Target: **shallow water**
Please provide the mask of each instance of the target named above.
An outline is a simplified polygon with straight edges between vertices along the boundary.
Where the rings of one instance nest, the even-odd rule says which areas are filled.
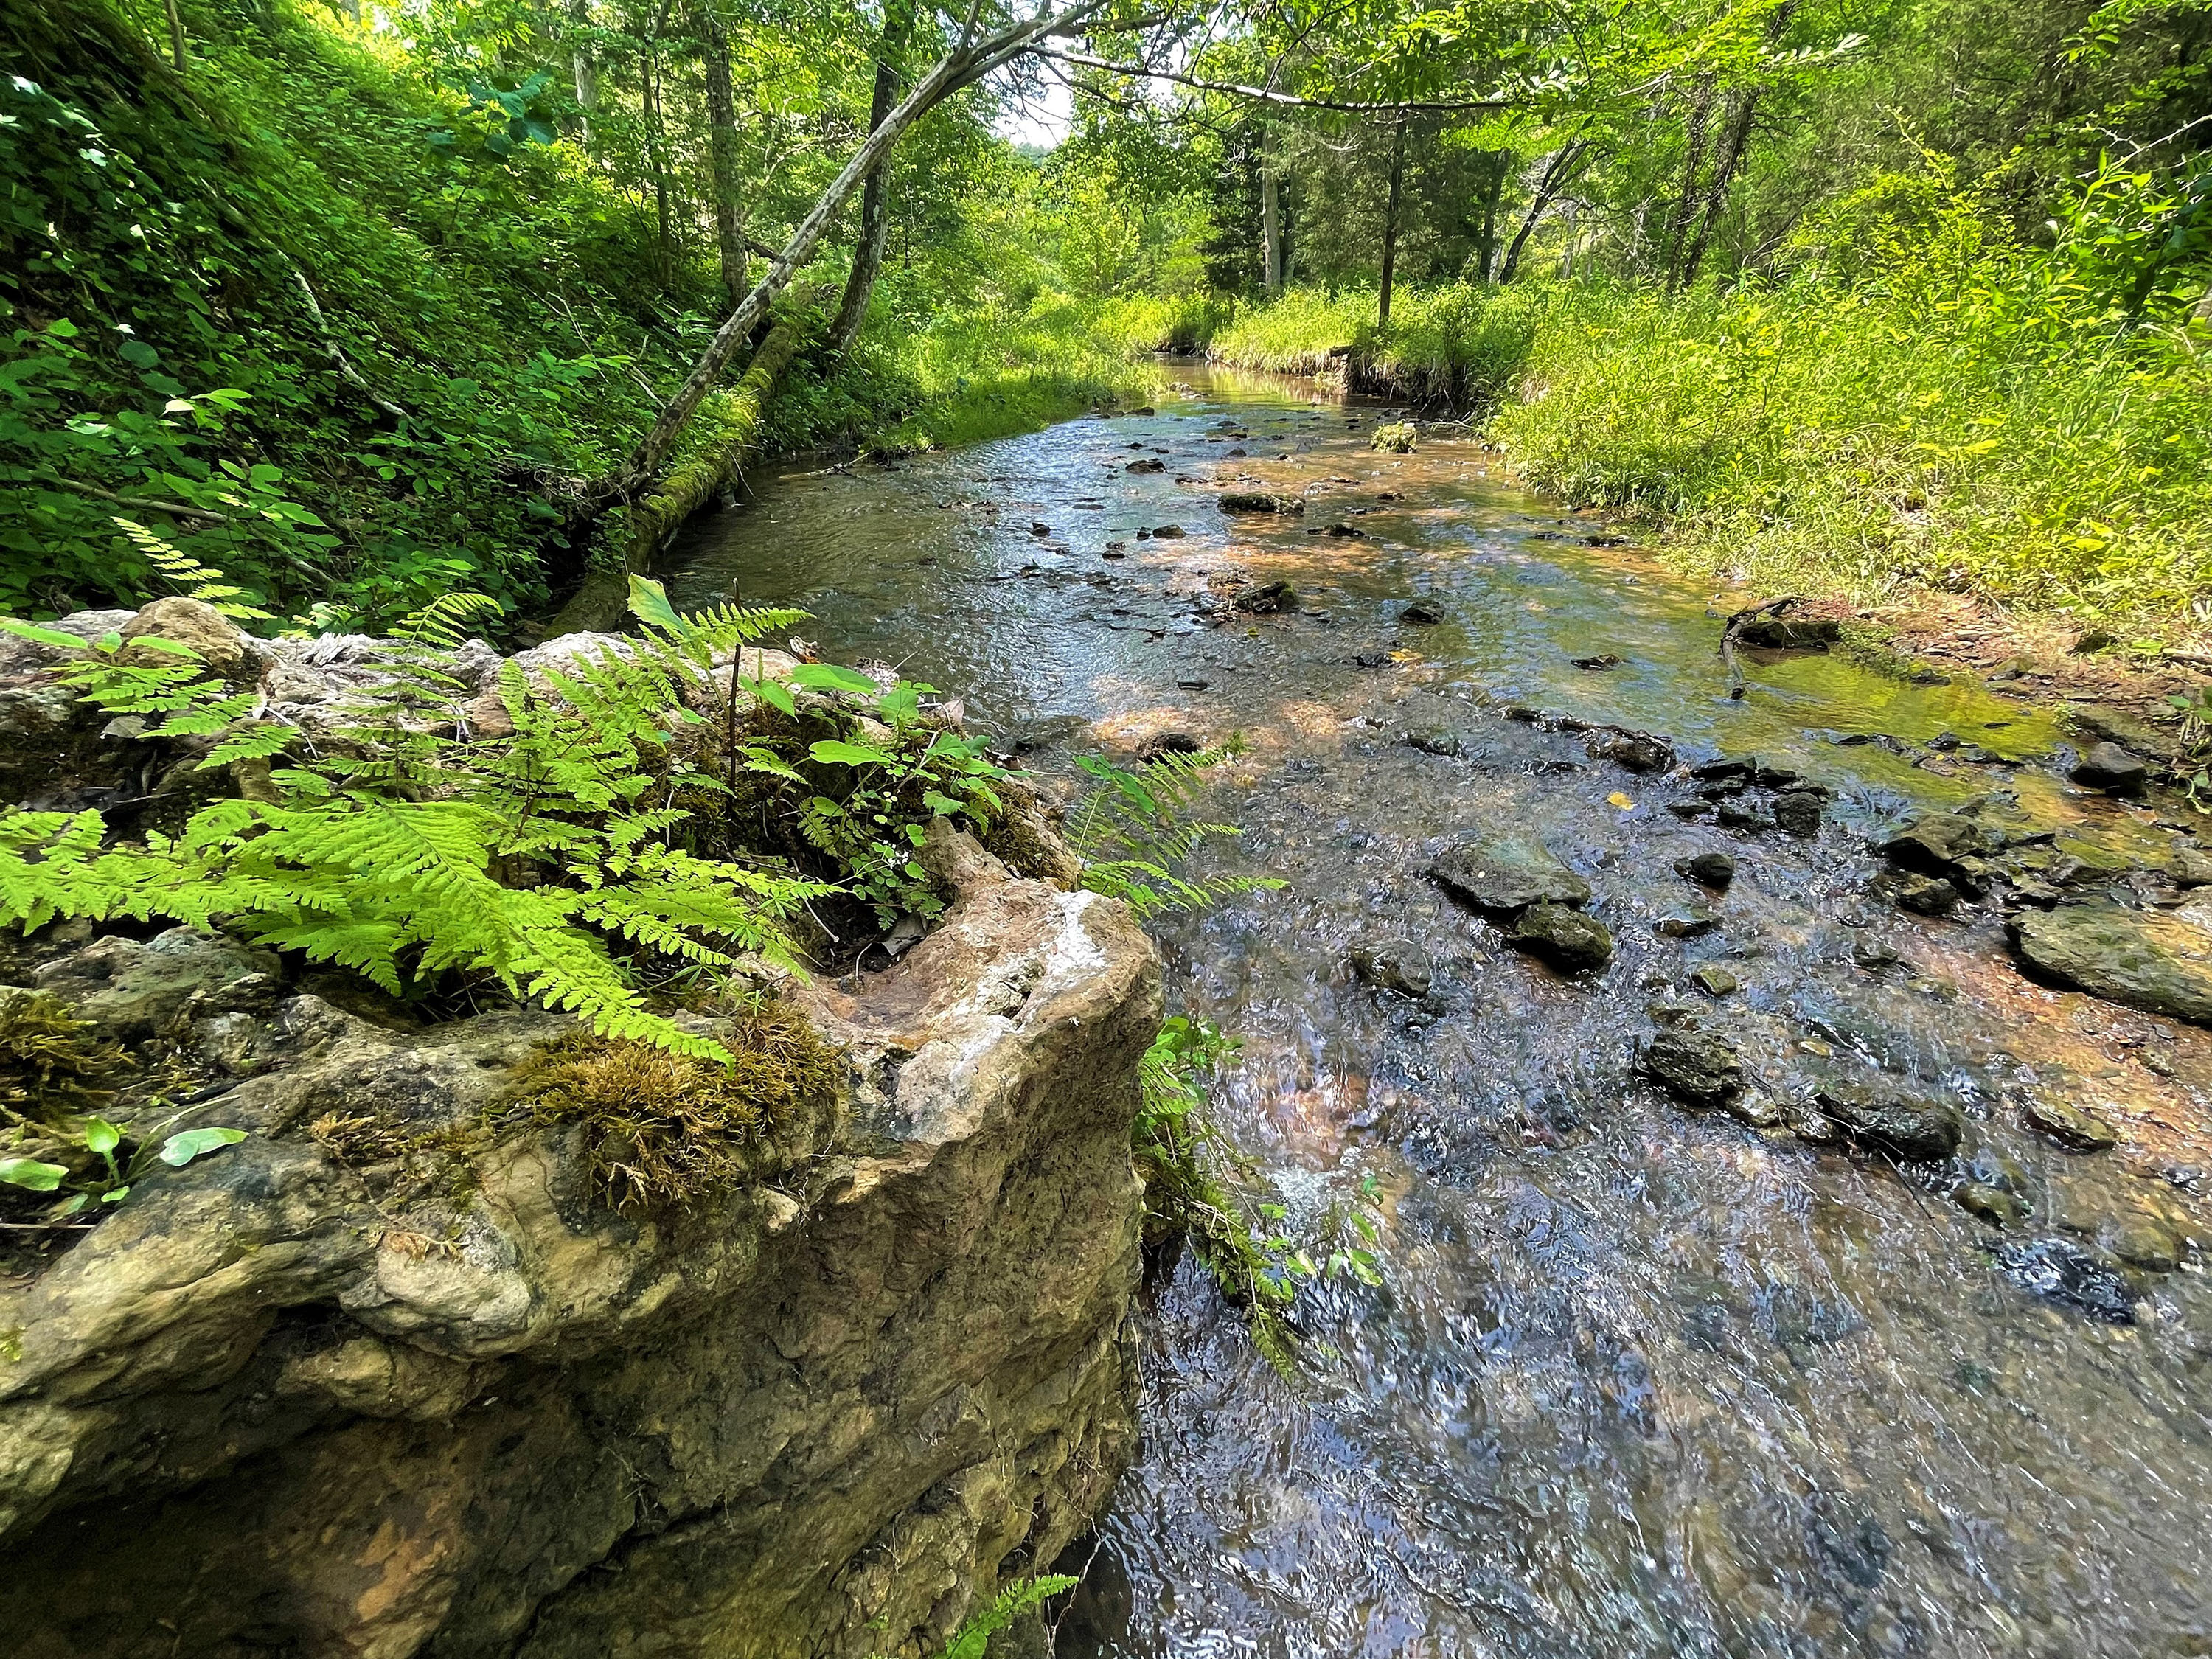
[[[1301,1293],[1312,1357],[1297,1390],[1276,1377],[1188,1261],[1157,1290],[1144,1319],[1146,1437],[1057,1637],[1060,1656],[2176,1655],[2212,1652],[2212,1302],[2194,1267],[2155,1277],[2137,1323],[2111,1327],[2029,1295],[1992,1265],[1999,1233],[1892,1167],[1682,1109],[1630,1075],[1631,1046],[1700,963],[1725,963],[1744,989],[1702,1012],[1779,1091],[1812,1074],[1905,1079],[1966,1112],[1972,1137],[2021,1160],[2040,1232],[2156,1224],[2188,1243],[2205,1229],[2194,1167],[2212,1167],[2212,1036],[2025,982],[2007,963],[1996,921],[1923,921],[1869,898],[1864,833],[1917,804],[1983,796],[2117,862],[2164,843],[2150,813],[2069,790],[2050,721],[1978,687],[1911,685],[1829,653],[1751,661],[1747,696],[1731,701],[1706,595],[1498,478],[1479,444],[1429,441],[1408,458],[1367,449],[1376,411],[1313,400],[1297,383],[1194,374],[1189,396],[1149,416],[1085,420],[951,455],[753,480],[759,498],[694,536],[676,597],[803,605],[825,658],[883,658],[965,696],[970,726],[1023,741],[1040,768],[1169,730],[1250,739],[1222,793],[1249,833],[1230,867],[1275,872],[1289,888],[1164,927],[1174,996],[1245,1040],[1219,1109],[1297,1228],[1324,1232],[1361,1201],[1378,1212],[1383,1285],[1336,1282]],[[1446,838],[1480,829],[1532,832],[1588,878],[1620,950],[1595,980],[1570,983],[1531,963],[1420,873]],[[1813,842],[1682,822],[1664,809],[1691,786],[1589,760],[1581,737],[1501,718],[1512,703],[1668,735],[1685,760],[1753,752],[1834,786],[1831,823]],[[2125,1127],[2117,1153],[2069,1157],[2019,1127],[2016,1091],[2040,1081]],[[1673,860],[1717,846],[1740,861],[1714,933],[1665,939],[1652,921],[1693,898]],[[1355,940],[1417,940],[1438,969],[1428,1006],[1356,984],[1346,963]],[[1194,602],[1231,577],[1294,581],[1305,609],[1212,627]],[[1310,493],[1304,520],[1230,520],[1182,476]],[[1413,597],[1434,597],[1451,620],[1417,628],[1394,620]],[[1460,736],[1457,758],[1399,741],[1433,727]],[[1873,942],[1905,958],[1879,975],[1854,965]]]

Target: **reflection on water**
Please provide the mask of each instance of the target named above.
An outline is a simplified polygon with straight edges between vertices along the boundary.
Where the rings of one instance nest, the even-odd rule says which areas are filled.
[[[1889,1169],[1681,1110],[1629,1076],[1630,1043],[1701,963],[1723,963],[1743,985],[1719,1012],[1760,1074],[1886,1072],[1964,1109],[1975,1143],[2015,1162],[2041,1228],[2151,1226],[2189,1245],[2204,1224],[2190,1166],[2212,1166],[2209,1035],[2027,984],[2005,963],[1996,923],[1921,922],[1869,901],[1863,831],[1918,803],[1987,796],[2113,857],[2148,843],[2147,813],[2068,794],[2046,763],[2058,739],[2046,720],[1977,689],[1906,684],[1830,654],[1754,663],[1748,696],[1731,702],[1705,596],[1497,479],[1480,445],[1432,441],[1408,458],[1367,450],[1375,411],[1306,400],[1296,385],[1207,378],[1152,416],[1087,420],[945,457],[755,481],[760,498],[696,536],[677,597],[804,605],[825,656],[884,659],[966,696],[972,725],[1024,741],[1038,766],[1170,729],[1252,740],[1226,789],[1249,832],[1237,860],[1291,887],[1165,929],[1176,994],[1247,1042],[1222,1111],[1294,1218],[1321,1218],[1370,1176],[1382,1195],[1385,1285],[1310,1291],[1300,1310],[1322,1357],[1299,1395],[1274,1378],[1187,1263],[1146,1314],[1146,1436],[1056,1650],[1074,1656],[2176,1655],[2212,1653],[2212,1309],[2193,1270],[2156,1279],[2147,1319],[2113,1328],[2033,1299],[1992,1270],[1993,1231]],[[1588,878],[1620,951],[1594,982],[1553,979],[1421,876],[1441,838],[1481,829],[1532,832]],[[1669,735],[1686,758],[1753,752],[1834,786],[1832,825],[1811,843],[1682,822],[1665,809],[1687,786],[1590,762],[1576,738],[1499,718],[1515,702]],[[2038,1081],[2127,1126],[2118,1153],[2070,1158],[2019,1127],[2012,1095]],[[1674,860],[1720,845],[1740,860],[1716,932],[1674,939],[1651,923],[1691,898]],[[1425,1006],[1355,984],[1345,960],[1355,940],[1412,939],[1436,965]],[[1225,519],[1202,480],[1305,493],[1303,519]],[[1237,578],[1294,582],[1301,611],[1209,624]],[[1443,607],[1441,625],[1397,622],[1415,597]],[[1884,944],[1904,959],[1879,975],[1854,964]]]

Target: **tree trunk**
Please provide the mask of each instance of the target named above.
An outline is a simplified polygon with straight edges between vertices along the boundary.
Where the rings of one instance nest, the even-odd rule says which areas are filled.
[[[1711,183],[1707,190],[1699,223],[1681,260],[1678,287],[1686,289],[1693,284],[1713,230],[1725,203],[1729,186],[1742,158],[1759,98],[1756,88],[1729,94],[1729,112]]]
[[[1270,298],[1279,295],[1282,285],[1281,234],[1278,180],[1275,166],[1276,145],[1273,128],[1262,125],[1261,155],[1261,223],[1264,286]]]
[[[1041,39],[1070,32],[1104,7],[1107,0],[1077,0],[1075,4],[1014,23],[977,42],[967,32],[860,147],[805,216],[766,272],[723,322],[684,381],[659,411],[620,471],[603,476],[586,483],[577,518],[586,524],[611,504],[636,494],[658,469],[690,417],[754,325],[822,240],[833,220],[870,171],[909,128],[941,101],[1017,58]]]
[[[1501,284],[1510,281],[1516,270],[1525,246],[1541,218],[1569,180],[1582,154],[1589,147],[1587,140],[1574,140],[1555,153],[1540,176],[1538,189],[1501,265],[1497,280]]]
[[[1712,90],[1712,76],[1709,72],[1698,79],[1686,118],[1686,154],[1682,179],[1675,210],[1669,222],[1666,286],[1670,295],[1678,289],[1680,265],[1692,216],[1698,180],[1703,169],[1707,122]]]
[[[165,0],[166,14],[170,35],[174,69],[180,77],[186,72],[185,39],[177,0]],[[354,21],[358,21],[357,10]]]
[[[1405,140],[1405,120],[1402,115],[1395,119],[1382,243],[1378,317],[1378,328],[1387,329],[1390,319],[1401,194]]]
[[[1509,149],[1496,152],[1483,203],[1483,215],[1479,235],[1477,268],[1481,281],[1486,284],[1497,281],[1499,249],[1498,220],[1504,182],[1514,164],[1514,153]]]
[[[592,137],[591,115],[597,100],[596,71],[587,44],[579,37],[572,43],[572,70],[574,97],[581,112],[581,139],[588,149]],[[580,32],[590,23],[590,0],[570,0],[568,15],[573,28]]]
[[[768,333],[737,387],[715,396],[714,439],[673,471],[653,493],[629,507],[623,570],[590,574],[550,624],[546,637],[615,628],[627,607],[629,575],[647,574],[656,554],[690,517],[714,500],[738,474],[749,458],[770,401],[800,342],[796,329],[781,324]]]
[[[657,70],[657,52],[650,40],[640,57],[642,125],[647,162],[652,179],[657,216],[657,260],[659,281],[664,290],[670,285],[673,272],[672,209],[661,120]]]
[[[712,196],[725,302],[733,307],[749,286],[749,256],[741,227],[738,200],[736,117],[728,38],[709,1],[701,8]]]
[[[863,188],[860,220],[853,264],[830,337],[830,351],[839,358],[848,353],[863,323],[873,287],[881,269],[888,223],[889,156],[870,171]],[[912,0],[888,0],[875,75],[870,119],[871,133],[882,125],[895,105],[902,79],[900,69],[913,22]]]

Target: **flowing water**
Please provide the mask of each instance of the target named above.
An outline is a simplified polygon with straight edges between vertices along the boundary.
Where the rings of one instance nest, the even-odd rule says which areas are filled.
[[[2153,815],[2063,787],[2049,720],[1977,687],[1913,684],[1838,653],[1768,657],[1732,700],[1708,596],[1502,479],[1479,443],[1427,441],[1410,457],[1370,451],[1376,411],[1317,399],[1298,384],[1199,374],[1156,414],[1085,420],[953,454],[753,480],[758,498],[696,536],[676,596],[803,605],[825,658],[882,658],[965,696],[970,727],[1003,733],[1042,769],[1170,731],[1249,739],[1221,795],[1249,831],[1227,868],[1273,872],[1288,888],[1164,926],[1173,997],[1244,1039],[1218,1108],[1293,1230],[1323,1234],[1359,1208],[1379,1224],[1380,1287],[1341,1278],[1300,1294],[1310,1357],[1295,1389],[1274,1375],[1189,1260],[1155,1288],[1144,1317],[1146,1437],[1056,1638],[1059,1656],[2184,1655],[2212,1653],[2212,1302],[2192,1267],[2152,1276],[2136,1323],[2107,1325],[2021,1289],[1991,1258],[2003,1236],[1948,1201],[1940,1182],[1678,1106],[1631,1074],[1632,1043],[1688,1002],[1780,1093],[1808,1075],[1884,1075],[1960,1106],[1984,1161],[2009,1159],[2035,1215],[2013,1238],[2053,1231],[2195,1242],[2204,1228],[2212,1035],[2028,984],[2008,965],[1997,920],[1923,921],[1870,897],[1868,833],[1914,805],[1968,801],[2118,864],[2165,842]],[[1477,830],[1533,834],[1587,878],[1620,949],[1602,975],[1571,982],[1534,964],[1424,876],[1438,847]],[[1829,824],[1811,842],[1679,819],[1692,784],[1593,760],[1574,731],[1504,717],[1513,704],[1668,736],[1685,761],[1751,753],[1832,786]],[[2045,1084],[2124,1127],[2117,1152],[2070,1156],[2020,1127],[2018,1091]],[[1714,932],[1674,939],[1653,925],[1701,896],[1672,865],[1711,847],[1740,861]],[[1346,966],[1355,943],[1396,938],[1419,945],[1435,969],[1425,1000],[1369,988]],[[1304,518],[1225,518],[1206,484],[1308,493]],[[1215,623],[1238,582],[1293,581],[1304,609]],[[1714,1003],[1687,976],[1723,964],[1742,987]],[[1441,606],[1441,625],[1398,621],[1414,598]]]

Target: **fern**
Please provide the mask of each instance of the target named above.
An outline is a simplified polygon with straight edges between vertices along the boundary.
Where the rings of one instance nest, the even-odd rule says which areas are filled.
[[[245,590],[230,583],[222,572],[202,564],[133,520],[118,517],[112,520],[161,574],[179,588],[186,596],[209,604],[223,615],[239,622],[272,620],[270,613],[244,603]]]
[[[412,617],[385,659],[390,674],[347,705],[345,740],[314,759],[272,772],[276,801],[219,800],[195,813],[180,833],[109,848],[100,814],[0,813],[0,922],[31,929],[70,916],[226,925],[252,939],[345,969],[403,995],[452,970],[491,977],[515,996],[574,1012],[603,1036],[635,1039],[692,1057],[727,1061],[720,1047],[653,1012],[608,947],[611,940],[703,967],[731,968],[742,952],[793,962],[787,924],[805,903],[839,889],[790,872],[696,856],[672,842],[689,813],[649,797],[672,784],[664,748],[673,724],[693,720],[682,694],[717,655],[800,613],[724,608],[697,621],[654,611],[647,584],[648,635],[626,653],[611,651],[548,675],[542,695],[510,661],[497,685],[515,730],[495,744],[447,736],[459,684],[440,656],[489,601],[453,594]],[[102,710],[153,719],[149,736],[217,739],[203,765],[278,755],[296,733],[241,723],[255,702],[207,676],[189,648],[149,638],[127,659],[117,635],[93,642],[11,621],[9,629],[69,653],[58,677]],[[225,598],[218,573],[173,559],[158,568],[211,604]]]
[[[1012,1624],[1016,1619],[1040,1607],[1048,1598],[1076,1588],[1079,1579],[1063,1575],[1044,1575],[1009,1584],[987,1606],[964,1620],[937,1659],[984,1659],[992,1636]]]
[[[1182,872],[1210,841],[1237,836],[1238,826],[1192,817],[1206,781],[1204,775],[1243,751],[1240,738],[1197,753],[1159,755],[1140,772],[1118,767],[1100,757],[1082,757],[1077,764],[1099,782],[1068,820],[1068,840],[1085,864],[1085,886],[1127,902],[1142,921],[1167,911],[1202,909],[1227,896],[1282,888],[1281,880],[1260,877],[1214,876],[1192,880]]]

